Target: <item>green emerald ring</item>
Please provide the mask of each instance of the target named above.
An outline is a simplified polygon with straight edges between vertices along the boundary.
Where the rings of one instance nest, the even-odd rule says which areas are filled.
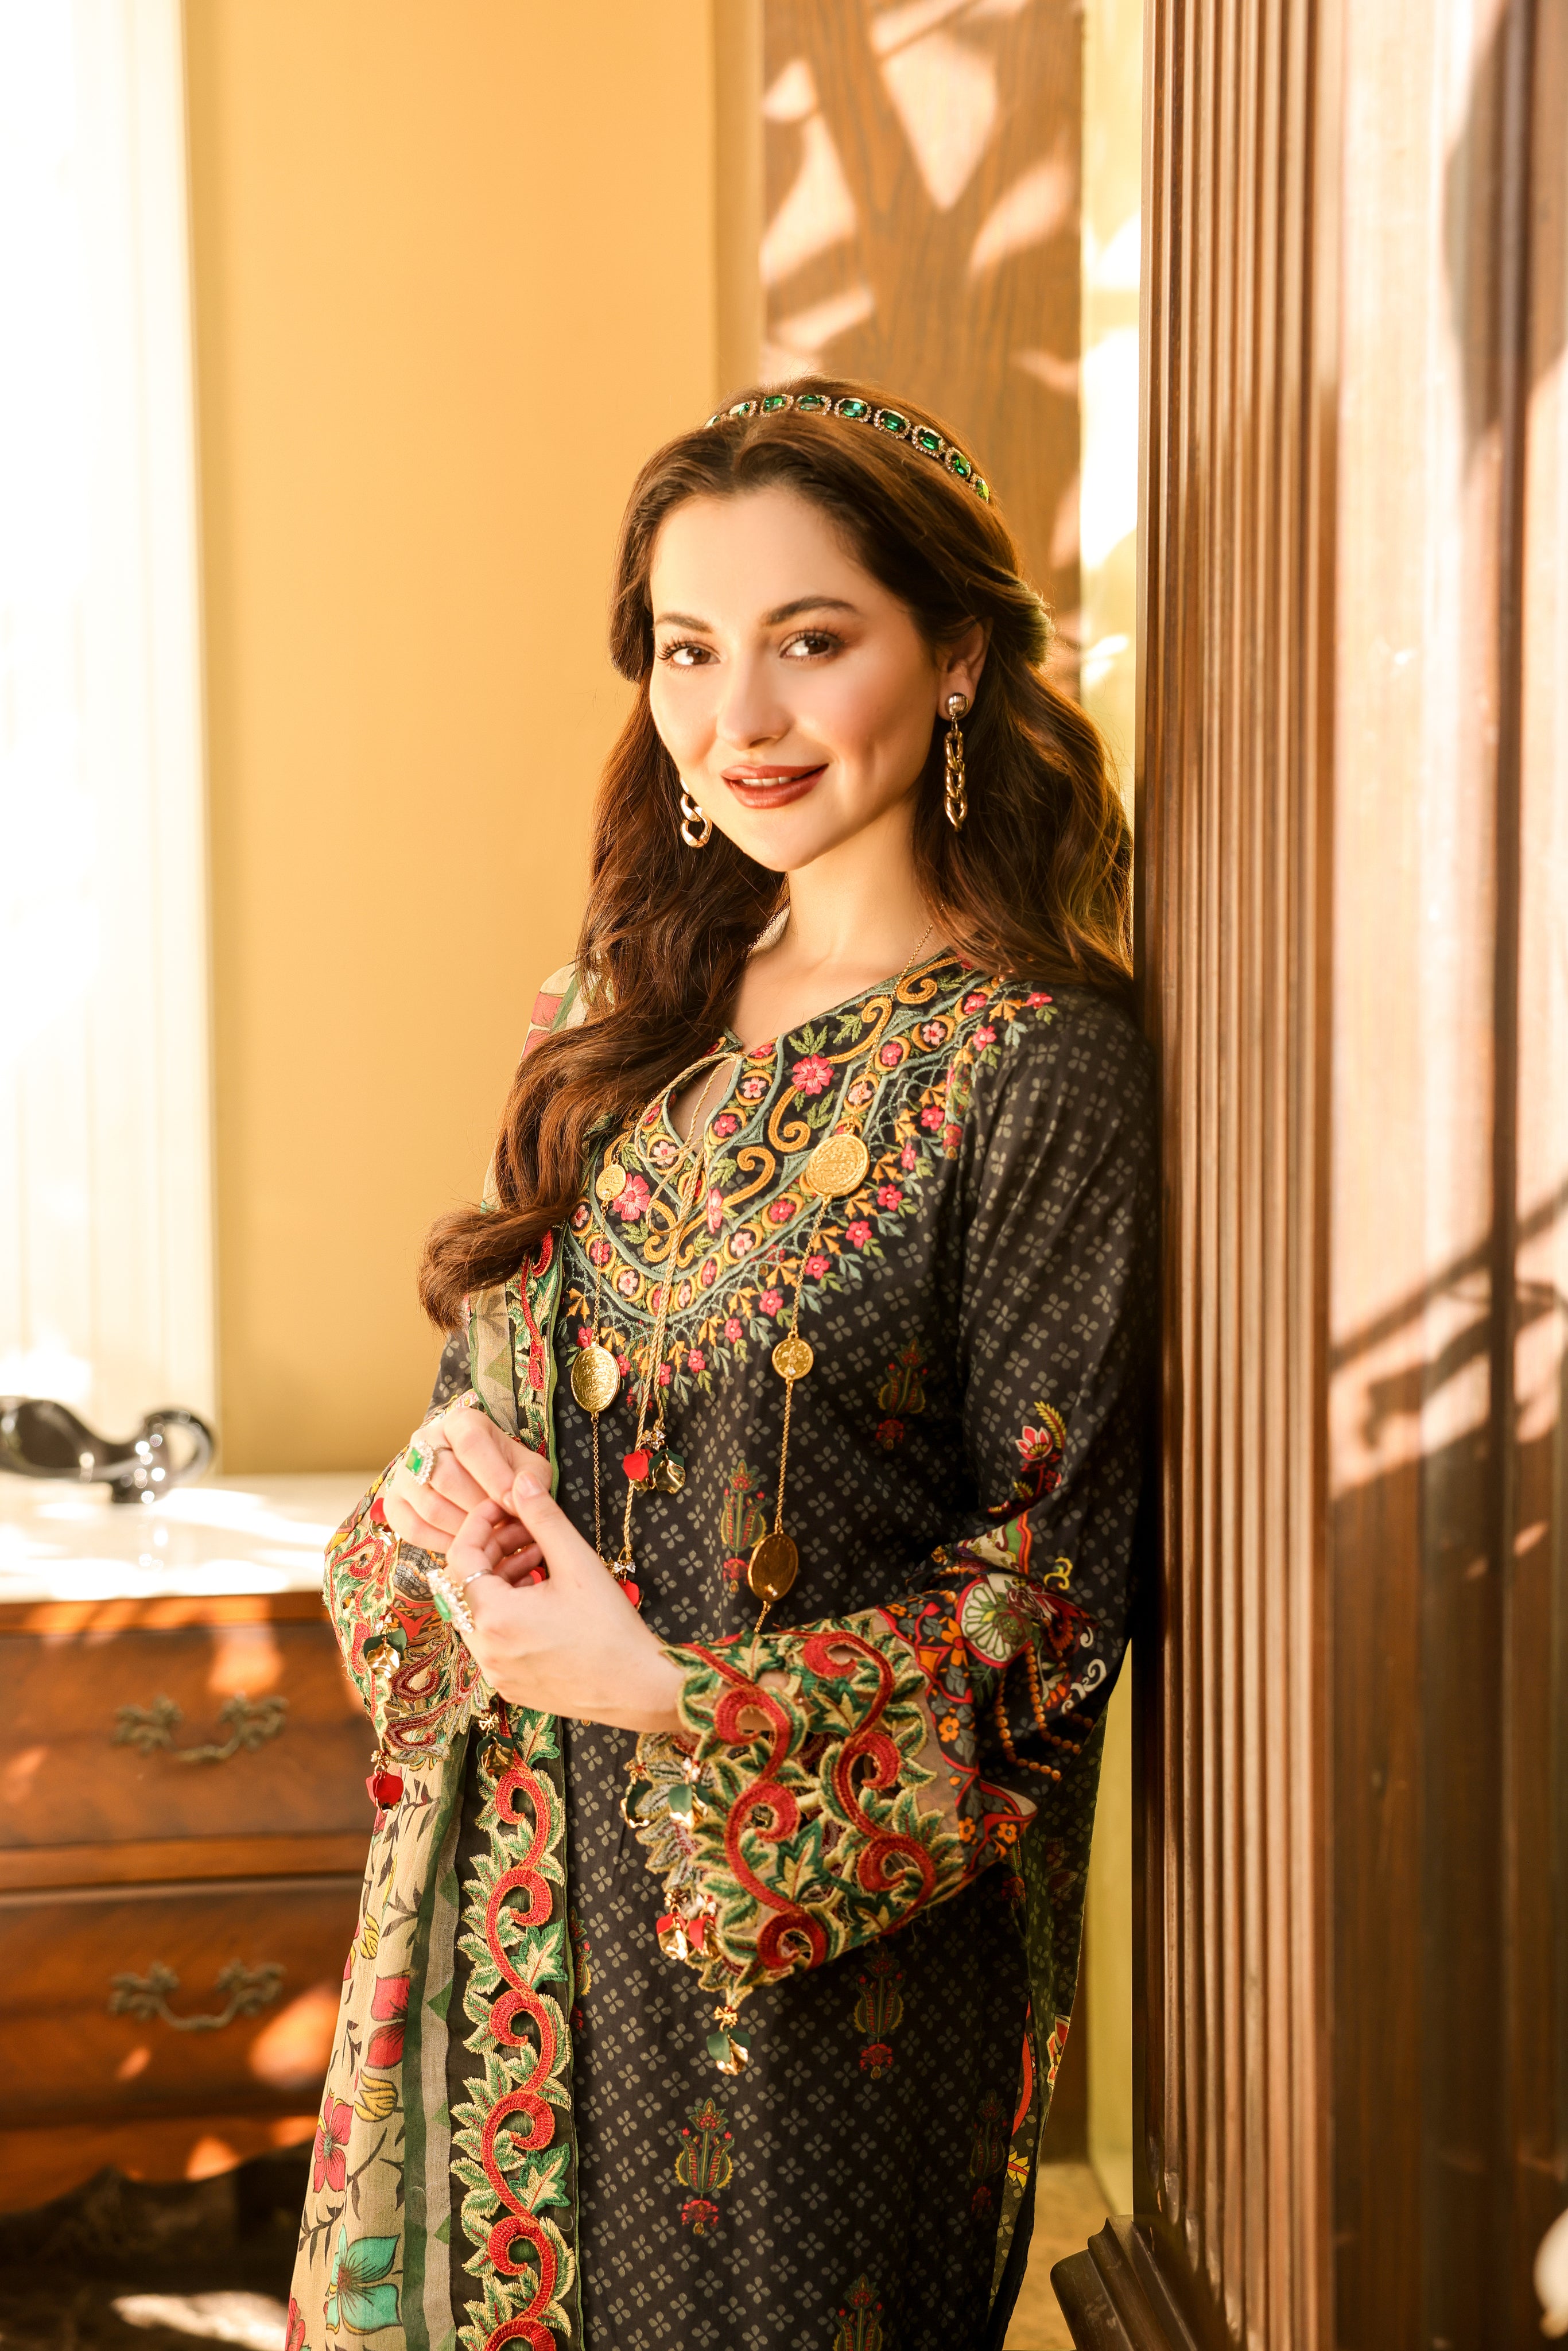
[[[430,1483],[436,1462],[441,1453],[450,1448],[421,1431],[411,1440],[403,1458],[403,1465],[416,1485],[424,1486]]]

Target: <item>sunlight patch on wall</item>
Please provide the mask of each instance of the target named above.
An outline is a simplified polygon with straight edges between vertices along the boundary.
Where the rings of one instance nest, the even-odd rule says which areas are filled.
[[[32,0],[0,11],[0,1390],[61,1396],[119,1434],[148,1408],[176,1401],[213,1410],[204,902],[193,437],[186,277],[183,84],[177,0]]]
[[[1085,705],[1104,735],[1129,810],[1133,800],[1135,723],[1136,558],[1139,439],[1139,292],[1143,26],[1141,0],[1088,0],[1084,18],[1084,118],[1083,139],[1080,517],[1082,610],[1081,688]]]

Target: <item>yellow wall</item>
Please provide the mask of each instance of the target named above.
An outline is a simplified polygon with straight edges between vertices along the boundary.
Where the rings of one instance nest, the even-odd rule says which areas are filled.
[[[221,1408],[225,1468],[239,1472],[379,1465],[423,1409],[435,1344],[413,1296],[418,1241],[433,1214],[476,1191],[537,981],[570,953],[580,912],[590,799],[625,699],[602,651],[608,569],[622,500],[644,454],[712,405],[716,372],[715,13],[727,0],[603,0],[592,9],[495,0],[188,0],[187,35],[212,813]]]

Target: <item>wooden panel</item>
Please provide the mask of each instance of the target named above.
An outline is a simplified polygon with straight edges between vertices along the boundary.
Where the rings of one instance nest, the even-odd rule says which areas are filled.
[[[1342,169],[1347,191],[1337,397],[1341,528],[1337,587],[1331,1441],[1334,1754],[1335,2327],[1344,2351],[1441,2341],[1485,2351],[1539,2340],[1528,2275],[1532,2226],[1516,2153],[1521,2085],[1550,2085],[1533,2102],[1551,2168],[1531,2199],[1541,2226],[1560,2203],[1565,2143],[1551,2006],[1525,2011],[1511,1996],[1510,1962],[1548,1921],[1552,1863],[1542,1783],[1510,1733],[1552,1752],[1551,1573],[1562,1590],[1562,1534],[1545,1544],[1560,1421],[1561,1300],[1541,1292],[1539,1270],[1560,1256],[1563,1061],[1547,1051],[1561,986],[1562,915],[1536,929],[1534,981],[1521,961],[1521,633],[1528,537],[1544,526],[1537,560],[1563,563],[1563,516],[1526,518],[1531,322],[1530,214],[1564,167],[1561,118],[1532,153],[1528,110],[1551,8],[1381,3],[1345,11]],[[1523,1357],[1545,1342],[1526,1390]]]
[[[765,0],[765,375],[788,377],[812,364],[872,381],[947,418],[989,476],[1031,576],[1062,617],[1064,640],[1075,640],[1078,597],[1078,404],[1082,24],[1072,0],[1013,0],[1007,8],[883,8],[858,0]]]
[[[366,1819],[365,1775],[371,1737],[327,1623],[190,1625],[180,1629],[59,1632],[22,1638],[0,1634],[0,1685],[6,1692],[8,1752],[0,1766],[0,1848],[179,1836],[258,1834],[287,1830],[357,1832]],[[183,1750],[230,1747],[243,1726],[221,1711],[242,1696],[254,1703],[281,1698],[287,1711],[255,1724],[270,1731],[262,1743],[210,1760],[179,1761]],[[117,1740],[122,1708],[152,1718],[162,1699],[179,1708],[181,1719],[163,1725],[171,1745],[147,1752]]]
[[[368,1851],[372,1814],[368,1800],[361,1830],[320,1834],[197,1837],[122,1842],[99,1845],[31,1846],[0,1852],[0,1892],[110,1885],[140,1885],[168,1881],[188,1882],[222,1878],[362,1873]]]
[[[271,2117],[227,2113],[139,2120],[133,2124],[73,2124],[16,2131],[0,2129],[0,2212],[30,2212],[110,2166],[132,2179],[167,2181],[206,2178],[275,2148],[308,2143],[314,2136],[318,2115],[311,2111]]]
[[[1563,323],[1568,315],[1568,7],[1564,2],[1151,0],[1145,321],[1148,379],[1139,907],[1148,1021],[1164,1063],[1166,1222],[1163,1584],[1142,1659],[1145,2178],[1137,2215],[1056,2273],[1079,2342],[1281,2351],[1516,2351],[1539,2338],[1529,2258],[1568,2180],[1568,1568],[1563,1405],[1568,1265],[1568,710],[1563,687],[1568,498]]]
[[[1142,1657],[1145,1910],[1145,2216],[1152,2255],[1199,2340],[1302,2351],[1320,2341],[1329,2298],[1322,1887],[1314,1866],[1323,1817],[1322,1398],[1324,1095],[1322,978],[1327,823],[1325,562],[1332,545],[1333,470],[1309,398],[1322,323],[1313,235],[1332,236],[1332,207],[1314,182],[1315,97],[1302,11],[1283,0],[1213,10],[1181,0],[1152,0],[1146,68],[1152,196],[1145,237],[1146,448],[1138,883],[1146,1022],[1163,1061],[1166,1208],[1163,1413],[1165,1589]]]
[[[6,1994],[0,2018],[0,2127],[219,2112],[295,2114],[315,2102],[324,2074],[347,1954],[356,1928],[361,1881],[346,1876],[0,1897],[0,1970]],[[132,1976],[146,1984],[159,1967],[178,1978],[164,2001],[174,2018],[223,2015],[237,1988],[218,1983],[223,1970],[236,1966],[251,1972],[281,1969],[276,1996],[216,2029],[183,2029],[162,2017],[110,2012],[117,1976]]]
[[[1511,1586],[1503,1660],[1506,1723],[1504,1846],[1511,1917],[1502,1968],[1504,2011],[1513,2022],[1505,2074],[1511,2325],[1522,2344],[1536,2318],[1528,2276],[1534,2249],[1568,2192],[1568,0],[1544,0],[1536,16],[1529,76],[1532,106],[1527,364],[1521,387],[1523,520],[1520,609],[1517,1160],[1513,1175],[1513,1419],[1506,1468],[1512,1487]]]

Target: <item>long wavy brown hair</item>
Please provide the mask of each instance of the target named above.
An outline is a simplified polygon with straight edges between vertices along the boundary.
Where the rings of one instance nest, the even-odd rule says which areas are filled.
[[[466,1293],[505,1279],[576,1206],[591,1137],[631,1115],[710,1048],[725,1028],[748,954],[788,895],[786,878],[752,862],[718,831],[697,853],[679,839],[678,774],[654,727],[648,697],[654,646],[648,579],[663,521],[682,501],[784,486],[822,509],[873,579],[903,601],[932,649],[949,647],[977,620],[988,636],[988,658],[965,731],[970,813],[961,832],[945,821],[942,736],[937,724],[916,789],[914,859],[936,933],[990,974],[1120,990],[1129,978],[1129,830],[1094,725],[1044,676],[1051,624],[998,512],[941,463],[868,423],[759,407],[679,435],[649,458],[634,485],[622,527],[612,596],[611,656],[638,697],[604,770],[595,811],[590,888],[576,957],[591,1009],[585,1022],[540,1040],[517,1068],[496,1143],[491,1202],[444,1215],[429,1233],[420,1276],[421,1301],[440,1328],[458,1328]],[[842,380],[812,377],[789,388],[890,403],[889,396]],[[946,426],[899,406],[954,443]]]

